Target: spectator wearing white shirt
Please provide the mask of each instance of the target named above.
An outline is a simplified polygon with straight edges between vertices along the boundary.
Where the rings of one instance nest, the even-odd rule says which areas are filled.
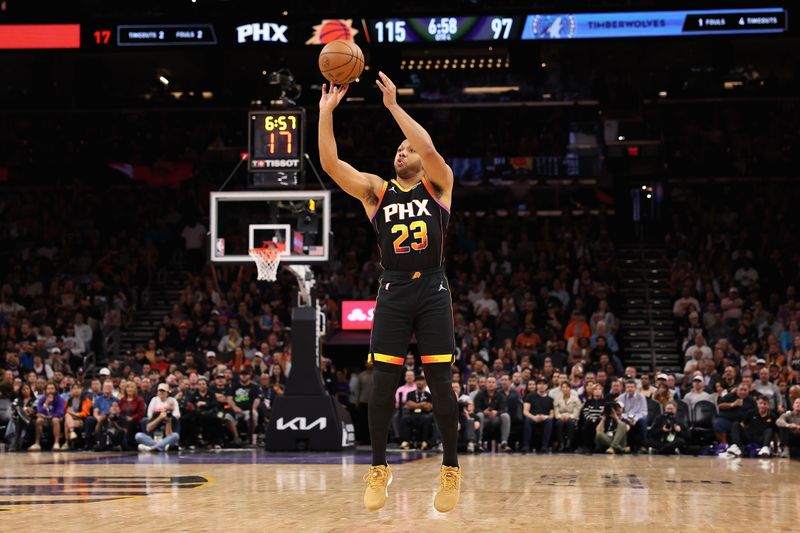
[[[70,324],[66,329],[66,334],[63,340],[64,344],[64,348],[70,350],[71,353],[79,357],[82,357],[86,351],[86,347],[82,339],[76,335],[74,326]]]
[[[497,303],[492,297],[490,291],[485,290],[482,297],[474,302],[474,309],[476,314],[478,315],[482,314],[484,310],[488,311],[490,315],[495,316],[499,315],[499,308]]]
[[[182,230],[181,236],[184,240],[187,257],[189,264],[194,266],[198,266],[202,263],[203,257],[203,247],[207,230],[204,225],[197,221],[188,223]]]
[[[180,438],[179,434],[173,430],[173,424],[180,419],[181,414],[179,404],[174,398],[169,396],[169,385],[161,383],[158,387],[156,396],[150,401],[147,412],[146,432],[137,432],[135,437],[140,452],[163,451],[169,446],[177,444]]]
[[[741,267],[736,270],[734,277],[738,284],[742,287],[746,289],[757,285],[759,278],[758,272],[753,267],[748,259],[745,259]]]
[[[86,322],[82,313],[76,313],[74,320],[74,328],[75,336],[79,338],[83,343],[85,350],[91,351],[91,344],[93,337],[93,330]]]
[[[677,317],[683,317],[691,310],[699,311],[700,307],[699,301],[691,295],[691,290],[687,287],[682,288],[682,296],[673,304],[673,315]]]
[[[704,378],[702,374],[696,373],[692,379],[692,389],[687,393],[683,399],[688,405],[691,413],[695,404],[700,401],[709,401],[716,404],[715,397],[705,391]]]
[[[686,348],[685,357],[688,360],[694,358],[699,360],[706,359],[713,359],[713,353],[711,349],[707,344],[704,336],[699,332],[694,339],[694,343]],[[698,351],[700,355],[698,359],[695,355]]]
[[[741,318],[744,301],[740,298],[738,290],[736,287],[731,287],[728,292],[727,296],[721,300],[721,305],[724,320],[730,322],[737,322]]]

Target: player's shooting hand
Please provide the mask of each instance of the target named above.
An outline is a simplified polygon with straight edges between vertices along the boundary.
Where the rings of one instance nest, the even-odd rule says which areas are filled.
[[[322,84],[322,92],[319,104],[320,111],[331,112],[337,107],[346,93],[349,87],[349,84],[345,84],[340,86],[331,85],[329,89],[327,84]]]
[[[387,108],[392,106],[397,105],[397,89],[395,85],[383,72],[378,72],[379,79],[375,82],[383,94],[383,103]]]

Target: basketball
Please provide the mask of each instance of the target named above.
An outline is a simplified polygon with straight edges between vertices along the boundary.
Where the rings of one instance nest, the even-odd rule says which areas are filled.
[[[362,74],[365,64],[363,52],[353,41],[347,40],[334,40],[326,45],[319,54],[319,67],[322,74],[327,80],[334,84],[340,85],[349,83],[355,80]]]

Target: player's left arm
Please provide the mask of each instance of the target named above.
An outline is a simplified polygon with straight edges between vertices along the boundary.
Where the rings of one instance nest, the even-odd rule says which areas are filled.
[[[405,111],[397,103],[397,89],[393,82],[383,73],[379,71],[379,79],[375,82],[383,94],[383,102],[394,118],[413,148],[420,156],[425,172],[426,178],[431,182],[444,204],[449,207],[451,200],[454,181],[452,169],[448,165],[442,156],[438,153],[428,132]]]

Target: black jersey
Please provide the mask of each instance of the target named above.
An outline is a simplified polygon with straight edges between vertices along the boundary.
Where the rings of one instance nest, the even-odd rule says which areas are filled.
[[[409,189],[404,189],[395,179],[385,184],[379,196],[377,205],[371,217],[372,224],[376,232],[381,256],[381,264],[385,270],[408,271],[419,271],[440,267],[444,261],[444,242],[449,219],[449,210],[442,205],[435,194],[431,184],[425,178]]]

